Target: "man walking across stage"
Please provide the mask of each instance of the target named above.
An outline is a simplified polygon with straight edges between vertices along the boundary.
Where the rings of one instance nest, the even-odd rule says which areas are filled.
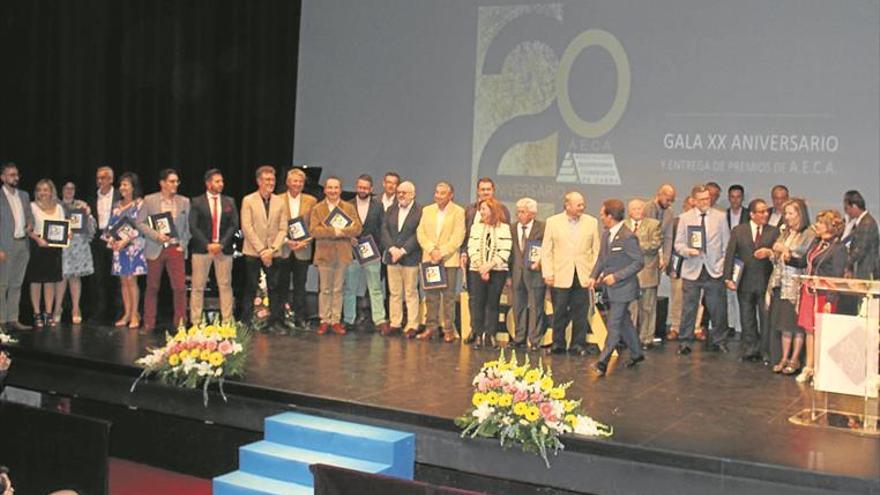
[[[604,348],[597,362],[592,367],[597,376],[604,376],[607,370],[609,360],[619,341],[623,341],[630,352],[631,357],[626,363],[626,367],[632,367],[645,359],[639,347],[639,339],[629,311],[630,302],[639,298],[639,286],[638,273],[644,267],[643,255],[637,238],[624,223],[624,204],[619,200],[611,199],[604,202],[599,216],[606,231],[602,235],[599,255],[588,282],[589,286],[603,286],[609,307],[607,314],[607,325],[608,331]]]
[[[656,327],[657,292],[660,278],[659,261],[660,257],[659,253],[662,243],[661,227],[659,222],[653,218],[648,218],[644,216],[645,203],[640,199],[634,199],[629,202],[629,218],[625,225],[635,235],[643,255],[643,268],[638,272],[637,276],[640,289],[638,298],[633,300],[629,310],[638,329],[639,339],[643,351],[652,348]]]

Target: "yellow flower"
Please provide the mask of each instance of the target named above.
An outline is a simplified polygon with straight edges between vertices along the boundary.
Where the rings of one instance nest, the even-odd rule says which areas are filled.
[[[576,427],[577,423],[577,416],[572,414],[567,414],[564,418],[564,422],[572,426],[572,427]]]
[[[268,297],[264,297],[262,301],[262,305],[265,306],[269,306],[269,299]]]
[[[187,331],[187,335],[191,337],[195,336],[198,331],[198,328],[196,327],[192,327]]]
[[[196,348],[190,349],[189,356],[194,359],[198,359],[200,355],[200,350]]]
[[[209,360],[211,356],[211,352],[206,349],[205,349],[201,351],[199,355],[199,359],[202,361],[207,361]]]
[[[479,392],[477,392],[473,394],[472,400],[472,404],[477,407],[481,406],[485,401],[485,395]]]
[[[553,388],[554,384],[552,378],[548,376],[545,376],[541,381],[540,385],[542,390],[546,392],[550,391]]]
[[[492,368],[498,365],[498,361],[497,360],[493,360],[493,361],[484,362],[483,369],[487,369]]]
[[[498,400],[498,405],[502,407],[508,407],[512,405],[513,398],[511,394],[507,393],[501,395]]]
[[[180,328],[174,338],[174,340],[179,341],[183,341],[186,337],[186,331]]]
[[[523,402],[519,402],[514,405],[513,411],[514,413],[515,414],[519,416],[524,416],[528,411],[528,406]]]
[[[497,392],[493,391],[491,391],[486,394],[486,402],[490,405],[494,406],[498,404],[499,397]]]
[[[538,420],[540,416],[540,410],[535,406],[530,406],[526,412],[525,417],[529,422],[533,422]]]
[[[225,360],[224,356],[220,352],[216,352],[210,353],[209,360],[210,365],[216,367],[222,365]]]
[[[180,357],[176,354],[172,354],[172,355],[168,357],[168,364],[173,367],[179,365],[180,361]]]
[[[231,327],[225,327],[220,330],[220,335],[224,338],[226,339],[235,337],[235,329]]]
[[[525,365],[517,367],[513,370],[513,373],[514,377],[518,378],[523,376],[527,367]]]
[[[565,412],[570,412],[574,410],[576,406],[577,405],[575,401],[566,401],[564,405]]]
[[[557,388],[553,388],[550,392],[550,396],[552,399],[559,400],[564,399],[565,395],[565,389],[564,389],[560,387],[555,387]]]
[[[524,378],[526,382],[531,383],[538,381],[540,379],[541,371],[537,369],[532,369],[525,373],[525,378]]]

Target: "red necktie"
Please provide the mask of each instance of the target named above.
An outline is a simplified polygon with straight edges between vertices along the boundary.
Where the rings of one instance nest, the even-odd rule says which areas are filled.
[[[761,234],[761,227],[759,224],[757,227],[755,236],[754,241],[754,245],[757,247],[759,243]]]
[[[213,203],[214,207],[212,213],[212,241],[217,242],[219,238],[219,226],[218,222],[219,212],[218,200],[217,196],[213,196]]]

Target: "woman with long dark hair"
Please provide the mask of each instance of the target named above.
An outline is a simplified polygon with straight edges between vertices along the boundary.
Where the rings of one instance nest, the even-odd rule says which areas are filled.
[[[106,233],[105,237],[109,247],[113,250],[112,275],[120,277],[120,286],[124,309],[123,315],[114,325],[118,327],[138,328],[140,325],[138,276],[147,275],[147,265],[144,255],[145,241],[142,234],[129,240],[118,240]],[[136,223],[137,216],[142,206],[142,202],[138,176],[133,173],[127,172],[120,175],[119,186],[120,199],[113,207],[108,225],[110,229],[118,222],[124,218],[129,218],[133,224]]]
[[[71,297],[71,322],[79,325],[82,321],[80,302],[82,284],[81,279],[94,273],[93,259],[90,247],[90,241],[93,237],[96,229],[96,221],[91,212],[89,205],[84,201],[75,199],[76,186],[73,181],[67,180],[62,185],[62,191],[61,204],[65,212],[65,216],[70,217],[71,213],[76,211],[83,212],[83,223],[80,230],[72,232],[70,243],[62,252],[62,271],[63,279],[59,285],[55,300],[54,321],[59,322],[62,315],[62,305],[68,285]]]

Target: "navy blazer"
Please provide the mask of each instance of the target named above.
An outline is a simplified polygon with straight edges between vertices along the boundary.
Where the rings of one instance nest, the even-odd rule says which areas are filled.
[[[618,303],[631,301],[639,298],[640,288],[637,276],[644,266],[644,257],[637,238],[626,225],[622,225],[609,245],[608,238],[610,232],[606,229],[602,236],[600,252],[591,276],[599,284],[606,275],[613,274],[616,280],[612,286],[604,286],[607,301]]]
[[[190,247],[191,253],[206,254],[212,232],[212,216],[206,193],[192,198],[189,221],[191,236]],[[219,242],[222,246],[222,252],[226,255],[233,255],[233,239],[236,232],[239,228],[239,213],[234,200],[230,196],[220,195],[220,206],[221,212],[219,230]]]
[[[363,226],[360,236],[372,235],[373,239],[377,244],[381,242],[381,235],[383,221],[385,214],[384,208],[380,200],[373,196],[371,197],[366,219],[362,222]],[[348,202],[357,210],[357,202],[355,198]]]
[[[390,207],[385,215],[381,235],[381,242],[383,253],[391,247],[403,248],[407,252],[396,264],[402,266],[418,266],[421,260],[421,249],[417,239],[417,230],[421,217],[421,206],[414,201],[402,228],[398,231],[398,221],[399,207],[397,203]]]
[[[743,261],[743,272],[737,288],[738,291],[759,292],[763,293],[766,289],[773,267],[771,258],[760,259],[754,258],[754,252],[760,248],[772,248],[779,236],[779,229],[770,225],[764,225],[761,230],[761,236],[757,245],[755,245],[751,229],[751,221],[734,227],[725,253],[724,270],[724,280],[731,280],[735,257]]]

